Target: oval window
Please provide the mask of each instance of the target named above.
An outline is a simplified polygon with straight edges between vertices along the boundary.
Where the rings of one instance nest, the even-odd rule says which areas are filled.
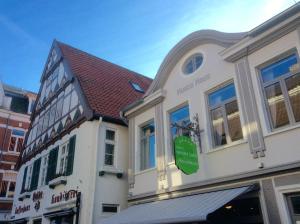
[[[193,55],[187,59],[185,63],[184,64],[183,70],[184,74],[188,75],[191,74],[197,70],[202,64],[203,60],[203,56],[200,54],[195,54]]]

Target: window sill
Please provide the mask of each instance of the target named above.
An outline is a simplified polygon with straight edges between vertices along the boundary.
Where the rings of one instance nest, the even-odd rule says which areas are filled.
[[[19,156],[20,154],[20,152],[12,151],[7,151],[5,152],[4,150],[3,154],[6,155],[10,155]]]
[[[58,185],[66,185],[67,183],[67,177],[65,176],[62,176],[58,177],[50,181],[49,182],[49,186],[52,190],[53,189]]]
[[[145,173],[147,173],[153,171],[157,169],[156,165],[155,167],[147,169],[140,171],[135,172],[135,175],[141,175]]]
[[[3,201],[8,202],[12,202],[13,201],[13,197],[0,197],[0,201],[5,202]]]
[[[296,125],[291,125],[276,129],[275,129],[264,135],[264,137],[267,137],[279,134],[285,132],[300,128],[300,124],[294,124]]]
[[[205,151],[205,154],[208,154],[216,152],[222,150],[233,147],[243,144],[247,143],[248,141],[244,139],[242,139],[237,141],[236,141],[229,144],[228,144],[214,148],[209,149],[206,153]]]
[[[99,176],[104,176],[106,174],[116,175],[117,178],[120,179],[123,177],[124,171],[117,169],[113,166],[109,167],[110,166],[104,166],[99,172]]]
[[[21,194],[20,195],[18,199],[20,201],[22,201],[27,198],[30,198],[31,194],[31,192],[25,192]]]

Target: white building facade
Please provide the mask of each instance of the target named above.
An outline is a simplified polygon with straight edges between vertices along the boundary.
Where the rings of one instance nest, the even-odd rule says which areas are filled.
[[[100,223],[214,223],[244,223],[295,224],[300,222],[300,139],[300,68],[299,64],[300,42],[300,5],[298,3],[249,32],[228,34],[210,30],[205,30],[192,33],[179,42],[169,53],[164,60],[151,86],[141,100],[122,110],[129,123],[129,208]],[[174,139],[178,136],[189,136],[197,144],[198,170],[189,176],[178,168],[178,162],[174,156]]]
[[[32,224],[45,223],[94,223],[98,220],[120,211],[127,206],[127,196],[128,192],[126,172],[128,168],[128,135],[126,125],[120,117],[118,108],[138,99],[142,94],[134,89],[132,83],[144,88],[148,87],[151,80],[113,64],[54,40],[41,80],[41,85],[34,112],[31,118],[31,125],[25,141],[25,145],[19,165],[20,169],[18,174],[12,214],[12,223],[28,223]],[[114,94],[112,86],[117,84],[114,80],[120,80],[117,85],[122,85],[123,88],[118,95]]]

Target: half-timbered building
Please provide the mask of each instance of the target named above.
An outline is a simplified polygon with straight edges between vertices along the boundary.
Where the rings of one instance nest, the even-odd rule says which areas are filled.
[[[41,79],[41,84],[25,143],[24,149],[19,163],[20,171],[18,175],[12,215],[14,223],[93,223],[97,220],[115,213],[126,207],[128,191],[126,173],[128,163],[127,159],[128,147],[127,127],[119,112],[122,107],[139,99],[147,89],[151,82],[151,79],[101,59],[62,43],[54,40]]]

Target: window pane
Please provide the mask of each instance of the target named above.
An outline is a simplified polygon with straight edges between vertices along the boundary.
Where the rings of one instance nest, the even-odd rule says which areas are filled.
[[[0,197],[6,197],[6,190],[7,192],[8,182],[6,181],[2,181],[0,185]]]
[[[154,167],[155,165],[155,131],[154,122],[151,123],[143,127],[142,128],[142,135],[140,153],[140,170],[142,170]]]
[[[105,147],[106,145],[105,149],[105,153],[107,154],[109,154],[113,155],[114,153],[114,145],[110,144],[106,144]]]
[[[195,57],[195,69],[199,68],[203,61],[203,57],[199,55]]]
[[[297,122],[300,121],[300,74],[298,74],[291,77],[286,80],[286,84],[289,96],[295,119]]]
[[[236,99],[235,101],[229,103],[225,105],[226,111],[227,120],[228,124],[229,134],[232,141],[235,141],[243,138],[242,130],[240,120],[240,115]]]
[[[236,96],[234,84],[233,83],[216,91],[210,94],[209,95],[209,106],[212,107],[213,107],[223,102]]]
[[[23,143],[23,138],[19,138],[18,140],[17,147],[17,152],[21,152],[22,147]]]
[[[9,149],[10,151],[14,151],[16,143],[17,138],[15,137],[11,137],[10,142]]]
[[[150,135],[149,142],[149,165],[148,167],[150,168],[155,167],[155,137],[153,134],[151,137]]]
[[[148,154],[147,151],[148,153],[148,148],[147,148],[148,146],[147,139],[142,139],[141,142],[140,158],[140,170],[144,170],[147,169]]]
[[[292,196],[291,199],[291,201],[293,209],[294,214],[299,214],[300,216],[300,196]]]
[[[114,141],[115,139],[115,132],[111,130],[106,130],[106,139],[109,140]]]
[[[8,193],[7,192],[7,197],[12,198],[13,198],[15,189],[15,183],[13,182],[11,182],[9,186]]]
[[[194,69],[193,68],[193,61],[192,60],[186,64],[185,68],[185,72],[186,74],[190,74],[193,73]]]
[[[222,110],[221,108],[217,108],[217,109],[211,111],[212,123],[213,129],[214,145],[217,146],[227,144],[226,136],[224,126],[224,122]]]
[[[177,124],[181,126],[185,126],[185,125],[189,124],[190,120],[189,115],[189,107],[187,106],[185,106],[171,113],[170,114],[170,120],[171,124]],[[171,126],[171,131],[172,139],[173,139],[180,134],[187,135],[189,135],[189,133],[179,133],[183,130]]]
[[[297,58],[295,54],[276,62],[262,69],[261,68],[261,73],[263,81],[264,82],[266,82],[271,81],[289,72],[289,68],[293,65],[297,63]]]
[[[275,84],[267,87],[265,89],[267,100],[274,129],[275,128],[280,127],[289,124],[289,120],[285,104],[284,99],[281,88],[279,82]]]
[[[21,130],[19,130],[13,129],[12,134],[12,135],[23,136],[25,135],[25,132]]]
[[[102,210],[102,212],[116,213],[118,209],[118,206],[116,205],[103,205]]]
[[[111,155],[106,154],[105,157],[105,165],[113,165],[113,156]]]

